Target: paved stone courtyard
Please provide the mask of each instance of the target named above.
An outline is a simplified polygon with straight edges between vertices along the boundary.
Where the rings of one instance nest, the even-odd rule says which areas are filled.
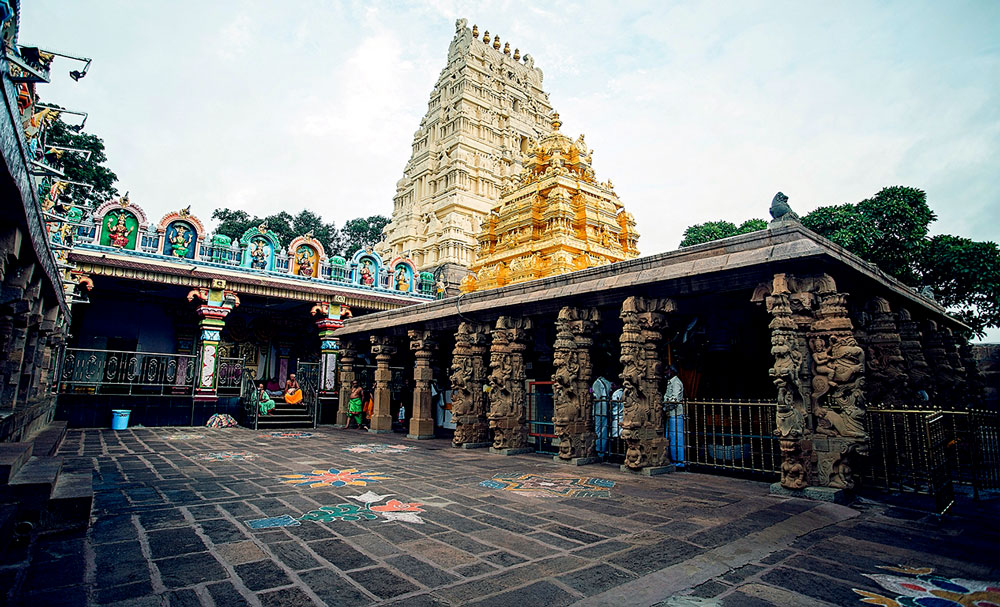
[[[767,483],[690,473],[642,478],[609,465],[565,467],[542,455],[503,457],[480,450],[454,450],[446,440],[408,441],[397,436],[328,429],[282,434],[241,429],[149,428],[124,431],[70,430],[59,454],[92,463],[95,471],[94,523],[85,536],[50,538],[32,545],[19,603],[30,606],[105,604],[150,606],[437,605],[861,605],[865,596],[897,597],[877,576],[927,580],[930,572],[953,584],[1000,579],[998,532],[989,504],[943,519],[867,502],[856,508],[769,496]],[[8,553],[6,563],[25,557]]]

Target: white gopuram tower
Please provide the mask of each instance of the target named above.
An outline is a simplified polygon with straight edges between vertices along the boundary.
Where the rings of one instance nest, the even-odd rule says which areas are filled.
[[[385,260],[402,254],[410,257],[420,271],[432,272],[447,285],[449,294],[454,293],[475,257],[480,225],[500,197],[501,188],[520,174],[522,153],[528,151],[532,142],[552,132],[548,94],[542,90],[542,73],[528,53],[521,57],[520,52],[487,31],[481,35],[476,25],[469,30],[466,19],[459,19],[449,48],[448,61],[432,91],[427,112],[414,136],[412,155],[398,181],[391,221],[384,230],[384,239],[377,247]]]

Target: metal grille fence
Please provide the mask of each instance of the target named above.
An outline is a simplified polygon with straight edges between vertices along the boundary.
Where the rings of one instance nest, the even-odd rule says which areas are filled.
[[[717,400],[686,400],[681,406],[682,432],[670,432],[672,424],[668,424],[668,437],[673,445],[675,441],[682,440],[685,465],[695,468],[705,468],[738,472],[773,478],[779,475],[781,462],[780,453],[774,434],[774,425],[776,402],[765,401]]]
[[[96,349],[66,348],[58,392],[70,394],[101,394],[159,396],[191,395],[193,391],[196,357],[191,355],[102,350]]]

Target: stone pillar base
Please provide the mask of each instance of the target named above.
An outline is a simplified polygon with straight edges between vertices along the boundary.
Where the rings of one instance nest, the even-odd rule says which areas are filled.
[[[619,467],[622,472],[628,472],[639,475],[649,476],[653,476],[671,473],[675,472],[675,467],[673,465],[644,467],[639,469],[632,469],[623,464]]]
[[[564,459],[557,455],[552,457],[555,463],[578,466],[603,462],[601,457],[580,457],[568,459]]]
[[[782,486],[779,481],[770,485],[769,493],[773,495],[808,499],[835,503],[840,504],[847,504],[853,501],[853,496],[847,489],[837,489],[828,487],[810,486],[803,489],[789,489]]]
[[[512,448],[505,448],[499,449],[490,447],[490,453],[499,455],[508,456],[530,453],[534,453],[535,449],[530,447]]]
[[[491,443],[487,442],[480,442],[476,443],[468,443],[456,444],[452,443],[453,448],[469,449],[486,448],[491,446]]]
[[[421,440],[425,440],[432,439],[436,438],[434,434],[426,435],[422,435],[406,434],[406,438],[410,439]]]
[[[368,431],[369,433],[378,434],[389,434],[393,432],[391,429],[381,429],[369,428]]]

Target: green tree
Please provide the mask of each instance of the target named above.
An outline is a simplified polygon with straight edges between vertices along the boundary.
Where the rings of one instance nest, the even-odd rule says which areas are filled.
[[[93,185],[90,196],[99,203],[106,201],[119,193],[114,186],[118,179],[115,173],[103,165],[107,160],[103,139],[95,135],[76,131],[58,118],[48,128],[45,135],[45,144],[46,158],[61,169],[68,180]],[[91,151],[89,157],[77,152],[50,151],[50,146],[66,147]],[[67,190],[67,195],[73,190]]]
[[[342,249],[344,258],[348,258],[360,249],[366,246],[371,246],[382,240],[382,233],[384,228],[389,222],[389,218],[378,215],[374,215],[369,217],[352,219],[345,222],[342,232],[343,240]]]
[[[214,233],[227,236],[235,242],[240,238],[247,229],[258,225],[262,222],[257,216],[252,217],[243,210],[235,210],[219,208],[213,211],[212,215],[212,219],[219,221]]]
[[[950,235],[939,235],[928,239],[929,225],[937,218],[928,205],[925,192],[916,188],[894,186],[884,188],[875,195],[856,204],[843,204],[820,207],[801,218],[804,225],[913,287],[929,286],[934,290],[936,299],[972,328],[974,334],[982,336],[987,328],[1000,326],[1000,249],[994,242],[978,242]],[[688,227],[681,247],[735,235],[739,229],[730,222],[720,221]]]
[[[766,229],[768,224],[765,220],[754,218],[746,221],[738,226],[730,221],[715,221],[698,224],[689,227],[685,230],[683,239],[679,246],[685,247],[755,231]]]

